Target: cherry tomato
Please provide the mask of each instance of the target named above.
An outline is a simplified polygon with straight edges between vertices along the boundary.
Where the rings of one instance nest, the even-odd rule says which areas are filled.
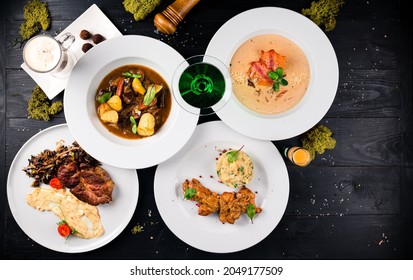
[[[67,224],[63,223],[64,224],[60,224],[57,229],[59,234],[63,237],[66,237],[70,235],[71,234],[71,230],[69,226]]]
[[[59,189],[63,188],[63,186],[59,179],[56,177],[54,178],[52,178],[49,183],[49,184],[52,188]]]

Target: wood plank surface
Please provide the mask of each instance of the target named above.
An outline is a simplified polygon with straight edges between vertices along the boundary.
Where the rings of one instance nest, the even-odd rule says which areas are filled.
[[[400,188],[396,187],[400,184],[400,168],[384,167],[315,167],[304,168],[296,167],[288,167],[290,182],[290,193],[289,202],[285,215],[332,216],[357,215],[377,215],[390,214],[397,215],[400,211]]]
[[[317,155],[311,166],[395,166],[400,164],[401,157],[400,142],[400,119],[386,118],[370,119],[356,118],[358,119],[326,119],[319,123],[328,126],[334,133],[334,137],[337,142],[337,147],[332,150],[328,150],[322,155]],[[8,120],[7,127],[9,135],[6,140],[7,156],[7,163],[9,164],[18,150],[27,140],[41,129],[51,126],[57,123],[62,123],[66,120],[59,118],[54,118],[48,122],[24,118],[13,118]],[[284,145],[299,143],[298,137],[284,141],[274,143],[281,150]]]
[[[400,221],[400,216],[378,216],[373,219],[369,216],[318,217],[318,218],[298,216],[285,216],[275,230],[265,239],[255,246],[239,253],[219,254],[208,253],[191,247],[180,240],[167,228],[163,222],[151,217],[144,212],[141,217],[133,217],[130,224],[115,240],[101,248],[93,251],[81,254],[81,259],[177,259],[181,260],[190,259],[245,259],[245,255],[249,259],[396,259],[411,255],[403,247],[401,242]],[[35,259],[76,259],[80,256],[73,254],[52,253],[36,243],[21,232],[20,228],[11,222],[7,225],[6,240],[6,259],[26,259],[28,255]],[[137,224],[143,227],[143,232],[133,235],[130,230]]]
[[[413,233],[413,205],[412,201],[413,195],[413,99],[412,76],[412,36],[405,35],[401,39],[401,56],[406,61],[411,63],[401,63],[401,91],[405,94],[402,94],[401,121],[401,127],[402,149],[404,152],[402,156],[401,167],[401,199],[400,203],[401,213],[401,222],[402,240],[405,240],[404,245],[406,251],[413,247],[413,239],[411,237]],[[411,16],[401,16],[401,28],[402,34],[413,34],[413,28],[412,26],[413,20]],[[406,1],[402,1],[401,6],[402,11],[406,11],[405,14],[412,14],[412,6]]]
[[[5,150],[6,142],[6,86],[5,88],[6,80],[6,71],[4,66],[6,58],[6,47],[5,43],[6,35],[6,25],[3,23],[6,16],[5,11],[3,8],[4,3],[0,3],[0,19],[2,24],[0,26],[0,234],[4,233],[6,228],[5,217],[4,213],[8,207],[6,196],[6,182],[7,178],[6,165],[6,152]],[[1,256],[5,250],[5,241],[1,235],[0,238],[0,259],[2,258]]]

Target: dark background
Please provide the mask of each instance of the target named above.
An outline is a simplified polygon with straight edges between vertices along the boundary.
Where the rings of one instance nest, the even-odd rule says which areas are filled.
[[[6,186],[7,174],[13,158],[24,143],[41,129],[65,122],[64,113],[60,113],[49,122],[27,119],[27,102],[36,83],[20,67],[22,60],[22,49],[12,44],[18,38],[18,31],[23,19],[24,0],[1,2],[0,58],[0,259],[413,259],[413,159],[412,78],[411,11],[407,7],[407,1],[348,0],[339,13],[336,29],[326,33],[336,51],[340,73],[338,89],[334,103],[320,123],[326,125],[332,130],[337,141],[337,147],[318,157],[306,168],[295,167],[286,161],[290,178],[290,198],[285,214],[277,228],[264,240],[252,248],[232,254],[211,254],[190,247],[176,237],[165,225],[156,208],[153,190],[155,167],[139,170],[140,196],[135,213],[126,229],[108,245],[90,252],[78,254],[65,254],[52,251],[37,244],[23,233],[13,218],[7,201]],[[47,33],[54,34],[62,30],[95,2],[123,34],[138,34],[156,38],[172,46],[185,57],[205,52],[209,41],[220,26],[236,14],[255,7],[274,6],[287,8],[298,12],[310,6],[311,1],[303,0],[285,1],[261,1],[241,0],[233,1],[203,0],[189,13],[175,34],[168,36],[157,32],[153,24],[153,13],[143,22],[133,22],[132,15],[124,11],[121,1],[105,0],[90,1],[76,0],[67,1],[47,0],[53,24]],[[273,143],[279,148],[286,144],[299,144],[298,137]],[[144,226],[144,232],[133,235],[130,230],[137,224]],[[159,12],[172,2],[164,0],[154,13]],[[215,115],[200,118],[200,123],[218,119]],[[62,99],[63,92],[55,100]]]

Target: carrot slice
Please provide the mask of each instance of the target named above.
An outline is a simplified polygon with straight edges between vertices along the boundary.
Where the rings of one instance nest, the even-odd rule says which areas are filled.
[[[121,96],[121,95],[123,91],[124,80],[125,79],[121,78],[118,83],[117,85],[116,94],[117,96]]]

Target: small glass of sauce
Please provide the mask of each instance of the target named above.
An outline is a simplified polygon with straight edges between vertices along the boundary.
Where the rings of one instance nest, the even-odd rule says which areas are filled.
[[[311,161],[311,156],[310,152],[306,149],[301,147],[293,146],[295,147],[290,147],[285,149],[284,151],[284,155],[293,163],[298,166],[304,167],[308,165]]]

